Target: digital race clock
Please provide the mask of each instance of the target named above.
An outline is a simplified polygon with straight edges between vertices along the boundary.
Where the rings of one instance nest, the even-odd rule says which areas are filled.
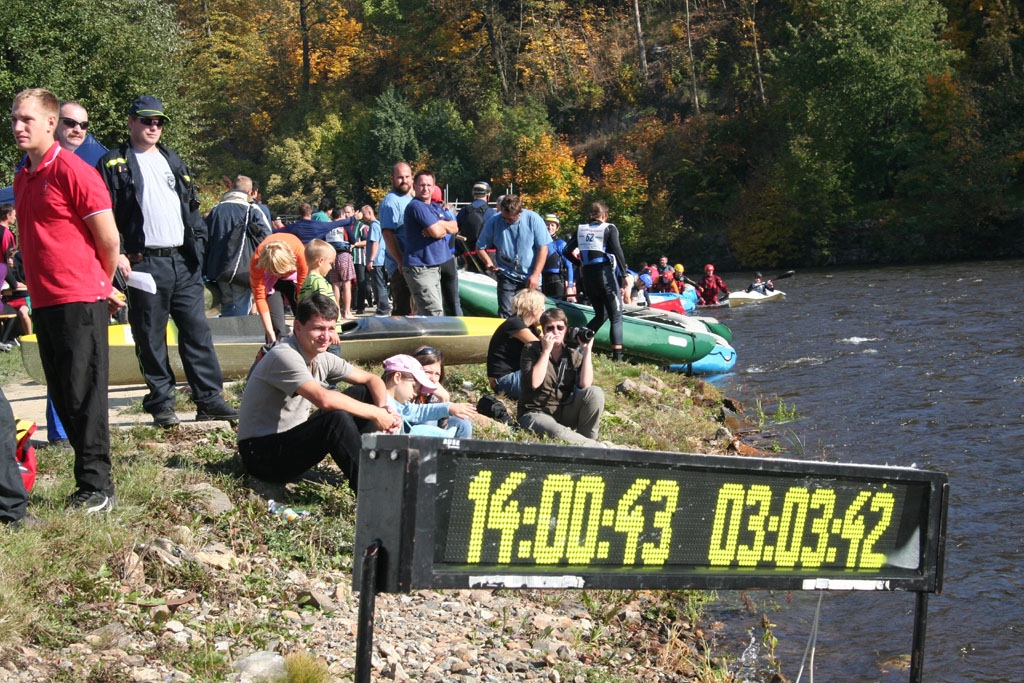
[[[935,591],[940,588],[947,487],[946,475],[914,469],[625,450],[597,450],[563,446],[373,435],[365,437],[359,472],[356,550],[380,539],[384,560],[380,590],[403,591],[424,587],[737,588],[813,588]]]

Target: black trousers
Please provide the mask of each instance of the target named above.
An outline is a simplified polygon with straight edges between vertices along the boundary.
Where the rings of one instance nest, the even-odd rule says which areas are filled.
[[[368,279],[368,273],[365,264],[354,264],[357,280],[352,303],[356,313],[361,314],[365,312],[366,305],[374,305],[373,292]]]
[[[390,282],[391,288],[392,307],[391,311],[394,316],[407,316],[412,314],[412,295],[408,285],[401,271],[397,270],[391,276]]]
[[[174,401],[172,393],[176,380],[170,364],[166,339],[168,318],[173,319],[178,331],[178,350],[195,403],[202,407],[218,399],[223,388],[223,377],[205,314],[204,287],[199,266],[191,266],[179,251],[167,256],[148,255],[132,266],[134,270],[149,273],[156,281],[157,291],[154,295],[132,287],[128,287],[128,318],[135,341],[137,356],[150,393],[143,400],[144,409],[151,414],[173,407]]]
[[[267,296],[267,302],[276,339],[281,340],[290,333],[286,320],[285,306],[291,307],[293,313],[297,306],[298,300],[298,293],[294,282],[290,280],[278,280],[274,287],[274,293]]]
[[[110,476],[111,464],[109,448],[108,389],[109,376],[108,311],[105,300],[91,303],[72,303],[34,309],[33,315],[41,359],[47,382],[48,392],[75,454],[74,474],[78,490],[98,490],[112,495],[114,489]]]
[[[445,316],[456,316],[461,317],[463,314],[459,292],[457,263],[454,257],[439,266],[440,280],[442,291],[442,299],[443,311]]]
[[[622,305],[621,292],[611,264],[603,263],[583,267],[582,272],[583,283],[595,313],[595,317],[586,326],[596,333],[607,319],[611,321],[610,340],[614,348],[620,348],[623,340],[622,319]]]
[[[8,524],[23,518],[26,512],[28,497],[15,457],[16,443],[16,431],[14,419],[10,404],[0,389],[0,523]]]
[[[11,344],[16,337],[20,336],[21,332],[17,311],[5,302],[0,303],[0,312],[4,317],[0,319],[0,343]]]
[[[555,299],[562,300],[566,300],[566,280],[562,277],[561,273],[548,273],[546,272],[542,274],[542,292],[547,296]]]
[[[358,464],[361,446],[361,430],[372,429],[374,425],[368,421],[357,419],[346,411],[315,411],[306,422],[285,432],[239,441],[239,449],[245,469],[250,474],[265,481],[282,483],[295,480],[330,455],[344,474],[352,490],[357,491]]]
[[[357,492],[357,480],[362,434],[376,431],[376,424],[371,420],[355,417],[344,411],[328,411],[316,410],[304,424],[282,433],[246,439],[239,442],[239,449],[246,471],[260,479],[273,482],[287,482],[295,479],[330,455],[346,477],[352,490]],[[370,403],[370,393],[367,386],[356,384],[346,388],[343,393],[361,402]]]

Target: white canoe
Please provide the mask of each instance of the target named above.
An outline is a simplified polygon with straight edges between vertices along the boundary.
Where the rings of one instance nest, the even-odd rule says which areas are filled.
[[[767,294],[761,294],[755,291],[749,292],[740,291],[730,293],[728,300],[728,304],[730,308],[739,306],[750,303],[755,303],[771,301],[778,301],[785,298],[785,293],[779,290],[775,290]]]

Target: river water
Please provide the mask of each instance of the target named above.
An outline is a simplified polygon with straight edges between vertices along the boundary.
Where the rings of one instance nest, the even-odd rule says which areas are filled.
[[[911,466],[948,473],[951,488],[943,593],[930,596],[924,672],[926,681],[1024,681],[1024,385],[1023,260],[906,267],[804,271],[776,285],[788,294],[785,301],[718,310],[718,317],[732,328],[738,356],[737,371],[715,382],[726,394],[744,401],[750,411],[759,396],[766,413],[774,413],[778,400],[796,411],[798,420],[771,428],[789,458],[836,462]],[[824,593],[813,669],[818,681],[907,681],[913,624],[913,593]],[[758,591],[744,595],[724,593],[725,621],[754,621],[741,605],[747,599],[768,613],[779,641],[774,653],[785,675],[794,681],[810,635],[819,595],[811,592],[773,593]],[[747,285],[749,276],[726,277],[731,289]],[[758,641],[748,652],[763,661],[768,652]]]

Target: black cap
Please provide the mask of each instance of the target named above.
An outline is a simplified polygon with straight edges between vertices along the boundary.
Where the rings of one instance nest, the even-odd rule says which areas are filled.
[[[757,272],[755,277],[759,279],[763,277],[761,272]]]
[[[135,99],[132,103],[129,112],[129,116],[158,117],[168,118],[164,112],[162,102],[155,97],[148,95],[144,95]]]

